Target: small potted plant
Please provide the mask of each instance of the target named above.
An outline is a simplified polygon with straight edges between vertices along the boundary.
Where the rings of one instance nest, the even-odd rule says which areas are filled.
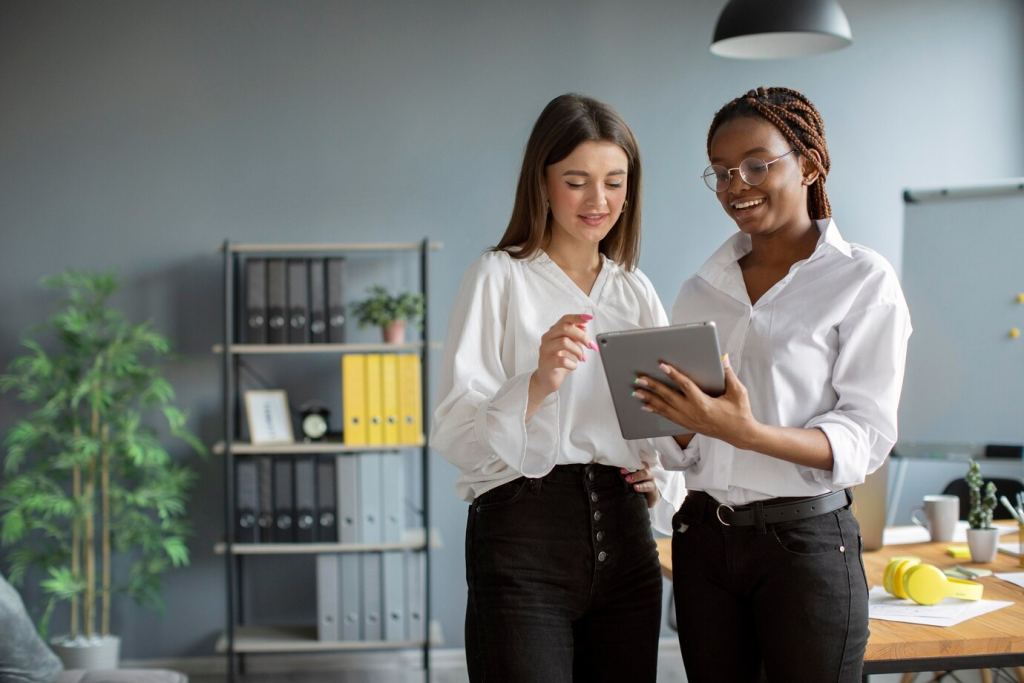
[[[970,509],[968,521],[970,527],[967,532],[968,543],[973,563],[989,563],[994,560],[998,549],[999,530],[992,526],[993,512],[997,503],[995,484],[991,482],[986,483],[983,497],[981,489],[983,482],[978,463],[972,460],[969,463],[969,472],[965,478],[970,491]]]
[[[370,325],[381,326],[385,343],[401,344],[404,340],[406,321],[417,323],[422,317],[424,310],[424,295],[415,294],[407,290],[392,297],[384,286],[374,285],[367,289],[370,297],[354,305],[354,312],[358,319],[360,329]]]

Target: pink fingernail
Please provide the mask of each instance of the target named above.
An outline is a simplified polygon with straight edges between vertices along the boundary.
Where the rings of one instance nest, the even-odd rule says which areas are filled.
[[[626,475],[626,481],[631,482],[633,482],[633,478],[632,475],[628,475],[627,477]]]
[[[670,367],[667,364],[663,363],[659,363],[659,366],[658,366],[661,370],[667,374],[669,374],[671,371]]]
[[[599,350],[594,341],[592,341],[592,340],[588,342],[588,347],[595,351],[595,352],[599,351]]]
[[[584,353],[581,357],[582,362],[586,362],[586,357]]]
[[[582,314],[581,316],[584,321],[589,321],[594,319],[594,316],[589,314]]]
[[[636,385],[645,387],[650,385],[647,381],[639,377],[634,380],[634,382]]]
[[[625,474],[629,471],[628,470],[624,468],[620,468],[620,472],[621,474]]]
[[[641,410],[645,411],[646,412],[654,412],[653,408],[652,408],[648,405],[644,404],[646,405],[641,406]]]

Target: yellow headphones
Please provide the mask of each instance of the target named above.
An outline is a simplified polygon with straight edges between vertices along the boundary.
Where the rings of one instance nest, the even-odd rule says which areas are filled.
[[[983,593],[983,585],[976,582],[946,577],[935,565],[924,564],[916,557],[903,556],[891,558],[882,577],[885,591],[899,598],[910,599],[921,605],[935,605],[948,596],[964,600],[981,600]]]

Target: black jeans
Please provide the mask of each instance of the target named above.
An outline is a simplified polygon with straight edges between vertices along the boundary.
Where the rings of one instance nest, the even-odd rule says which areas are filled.
[[[647,683],[655,682],[661,618],[662,579],[645,498],[628,487],[617,468],[599,465],[565,465],[538,479],[518,479],[481,495],[470,507],[466,544],[468,594],[466,641],[469,676],[472,683],[591,683],[605,681]]]
[[[762,674],[772,683],[852,683],[861,681],[864,654],[868,637],[867,586],[863,567],[859,526],[848,507],[802,520],[755,526],[724,526],[717,517],[718,502],[703,492],[692,490],[673,520],[672,562],[679,641],[689,683],[756,683]]]

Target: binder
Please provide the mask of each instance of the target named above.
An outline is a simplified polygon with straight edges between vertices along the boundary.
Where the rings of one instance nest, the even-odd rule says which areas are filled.
[[[358,461],[359,455],[337,455],[336,460],[336,474],[337,518],[339,542],[352,544],[361,542],[360,526],[359,491]]]
[[[305,457],[295,459],[294,464],[295,492],[295,540],[300,543],[311,543],[317,541],[316,502],[316,461],[312,458]]]
[[[281,259],[267,259],[267,302],[268,320],[267,343],[282,344],[286,342],[286,311],[287,291],[285,261]]]
[[[348,445],[367,445],[366,402],[366,365],[365,356],[360,354],[348,354],[342,356],[342,394],[344,423],[343,432],[344,442]]]
[[[274,538],[273,475],[273,461],[270,455],[262,455],[255,458],[257,468],[258,486],[258,511],[257,524],[259,528],[257,536],[259,542],[272,542]]]
[[[258,484],[256,462],[249,458],[239,458],[236,462],[236,521],[234,543],[255,543],[258,539],[257,512]]]
[[[376,453],[362,453],[358,455],[359,517],[361,544],[376,545],[382,543],[382,484],[380,455]],[[363,640],[372,641],[383,640],[381,575],[382,569],[381,554],[377,552],[366,552],[361,555],[362,589]]]
[[[382,600],[381,579],[382,571],[381,552],[369,552],[361,554],[362,588],[363,639],[364,641],[382,641],[384,637],[382,618]]]
[[[245,291],[244,342],[250,344],[264,344],[267,340],[267,315],[266,260],[261,258],[246,259],[245,268]]]
[[[421,551],[406,551],[404,555],[406,563],[407,634],[410,641],[426,641],[427,631],[424,617],[425,613],[425,588],[426,584],[425,567],[425,550]]]
[[[406,639],[406,595],[405,562],[401,551],[382,552],[382,612],[384,641],[402,641]],[[382,542],[386,544],[396,544],[401,542],[404,529],[405,493],[405,463],[401,453],[390,452],[380,454],[381,474],[382,521]]]
[[[305,259],[288,259],[287,264],[288,329],[287,336],[289,344],[304,344],[308,342],[309,319],[309,296],[308,267]]]
[[[422,416],[421,369],[421,360],[419,356],[410,354],[397,355],[399,366],[399,413],[400,417],[399,434],[399,444],[416,445],[421,443],[423,439]]]
[[[361,556],[355,553],[340,553],[340,603],[339,612],[341,616],[340,631],[341,640],[352,641],[362,640],[362,595],[363,589],[361,575]]]
[[[274,533],[273,538],[274,542],[293,542],[295,538],[295,516],[293,478],[293,463],[291,457],[283,457],[274,459]]]
[[[310,259],[308,263],[309,277],[309,312],[311,343],[318,344],[328,343],[327,324],[326,291],[325,274],[325,260],[321,259]]]
[[[330,344],[345,343],[346,329],[346,319],[344,313],[344,290],[345,259],[340,257],[326,259],[327,273],[327,284],[326,299],[328,314],[328,337]]]
[[[337,527],[337,517],[335,461],[334,456],[330,457],[320,458],[317,462],[316,482],[317,492],[317,541],[322,542],[338,542]]]
[[[317,633],[319,641],[337,641],[340,637],[339,619],[340,601],[339,591],[341,587],[339,567],[340,559],[339,554],[317,554],[316,577],[317,587],[316,591],[317,599]]]
[[[370,445],[379,445],[384,444],[382,378],[382,358],[380,354],[366,354],[365,358],[366,366],[366,376],[365,383],[367,436],[366,443]]]
[[[399,443],[399,407],[398,356],[394,354],[381,355],[382,434],[382,444],[395,445]]]

